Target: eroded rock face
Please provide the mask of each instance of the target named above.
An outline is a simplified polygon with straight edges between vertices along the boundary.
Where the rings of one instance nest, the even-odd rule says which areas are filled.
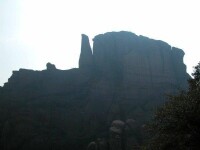
[[[172,47],[165,42],[151,39],[128,32],[112,32],[98,35],[94,38],[93,49],[93,54],[90,46],[88,37],[82,34],[82,41],[81,52],[79,62],[79,69],[63,70],[56,69],[55,65],[47,64],[47,70],[37,71],[22,69],[18,71],[14,71],[12,76],[0,91],[0,136],[0,150],[3,147],[9,147],[6,149],[27,149],[31,150],[48,149],[52,147],[63,150],[66,149],[72,150],[81,149],[86,149],[89,142],[94,141],[96,137],[103,138],[107,136],[111,123],[115,120],[120,120],[128,125],[123,129],[127,132],[132,131],[132,127],[136,126],[133,120],[137,121],[137,126],[143,125],[151,116],[153,108],[166,100],[165,94],[175,93],[180,89],[186,89],[189,76],[186,72],[186,67],[183,62],[184,52],[177,48]],[[137,146],[142,143],[142,135],[139,131],[134,138],[130,132],[129,144],[135,140]],[[23,144],[18,138],[19,135],[29,140]],[[27,133],[23,132],[23,128],[27,129]],[[131,117],[132,120],[126,120]]]
[[[120,89],[120,94],[123,95],[123,101],[127,101],[128,103],[132,103],[134,101],[137,105],[143,105],[144,107],[148,107],[148,105],[161,103],[164,101],[163,94],[167,94],[172,93],[178,89],[182,89],[187,87],[187,81],[186,79],[190,77],[186,72],[186,67],[183,62],[184,52],[180,49],[172,47],[168,44],[162,41],[150,39],[146,37],[142,36],[138,36],[132,33],[128,32],[112,32],[110,33],[106,33],[101,35],[97,35],[94,39],[93,52],[95,67],[97,71],[97,75],[103,76],[109,80],[114,80],[114,82]],[[150,101],[147,99],[155,99]]]
[[[55,70],[56,69],[55,65],[48,62],[46,65],[46,69],[49,70]]]
[[[180,49],[172,47],[165,42],[151,39],[141,36],[136,36],[135,34],[127,32],[113,32],[100,35],[96,36],[94,39],[94,44],[93,48],[94,54],[94,60],[96,69],[100,74],[107,75],[109,71],[112,75],[117,74],[122,77],[122,83],[128,85],[132,84],[132,87],[139,86],[141,87],[146,86],[150,87],[154,85],[158,86],[165,85],[177,85],[180,83],[186,84],[185,78],[189,77],[188,76],[185,65],[183,64],[183,60],[184,52]]]
[[[93,59],[91,47],[90,45],[88,36],[84,34],[82,34],[81,50],[79,61],[79,68],[82,69],[92,69],[93,65]]]

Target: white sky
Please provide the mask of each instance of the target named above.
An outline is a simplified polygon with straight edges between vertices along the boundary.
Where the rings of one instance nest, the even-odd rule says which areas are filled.
[[[78,60],[80,51],[81,35],[83,33],[87,34],[91,39],[98,34],[110,31],[122,31],[120,30],[130,31],[139,35],[143,35],[155,39],[163,40],[173,46],[183,49],[186,54],[184,58],[184,61],[187,66],[187,71],[191,73],[193,68],[200,60],[199,54],[200,46],[200,0],[0,0],[0,85],[6,82],[11,75],[13,70],[19,70],[19,68],[24,68],[36,70],[42,70],[46,68],[46,63],[50,62],[56,65],[57,68],[62,69],[66,69],[78,67]]]

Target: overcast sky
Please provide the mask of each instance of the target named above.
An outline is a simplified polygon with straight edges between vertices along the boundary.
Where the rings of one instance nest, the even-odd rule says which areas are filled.
[[[122,31],[120,30],[130,31],[139,35],[143,35],[155,39],[162,40],[173,46],[183,49],[185,53],[184,62],[187,66],[187,71],[191,73],[193,68],[200,60],[200,37],[200,9],[199,0],[0,0],[0,85],[6,82],[11,75],[13,70],[19,70],[19,68],[24,68],[36,70],[41,70],[45,69],[47,61],[55,64],[58,69],[66,69],[78,67],[78,60],[80,51],[81,37],[82,32],[90,37],[91,41],[94,36],[98,34],[110,31]]]

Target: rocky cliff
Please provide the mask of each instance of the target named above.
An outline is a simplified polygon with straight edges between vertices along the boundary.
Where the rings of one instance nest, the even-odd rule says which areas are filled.
[[[53,64],[47,63],[47,70],[37,71],[22,69],[18,71],[13,71],[13,74],[3,88],[0,88],[0,148],[8,150],[17,149],[23,150],[56,149],[62,150],[67,149],[71,150],[82,149],[86,149],[87,145],[92,141],[99,138],[109,138],[109,132],[110,124],[115,120],[120,120],[125,123],[128,120],[136,120],[137,124],[137,130],[133,129],[134,133],[131,136],[129,143],[133,143],[137,146],[141,144],[143,139],[141,129],[147,120],[151,118],[152,111],[154,107],[163,103],[166,99],[165,95],[175,93],[179,90],[187,88],[187,80],[189,76],[186,72],[186,67],[183,62],[184,52],[180,49],[171,46],[163,41],[155,40],[142,36],[138,36],[132,33],[123,31],[124,32],[113,32],[97,35],[93,40],[93,51],[91,48],[88,37],[82,34],[82,39],[81,52],[79,62],[79,68],[68,70],[59,70]],[[123,144],[122,148],[128,149],[129,145]]]

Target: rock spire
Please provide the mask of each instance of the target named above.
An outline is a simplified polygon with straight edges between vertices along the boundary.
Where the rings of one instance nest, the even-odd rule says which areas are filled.
[[[79,68],[82,69],[92,69],[93,63],[93,59],[92,50],[90,45],[88,36],[84,34],[82,34],[81,50],[81,52],[79,60]]]

